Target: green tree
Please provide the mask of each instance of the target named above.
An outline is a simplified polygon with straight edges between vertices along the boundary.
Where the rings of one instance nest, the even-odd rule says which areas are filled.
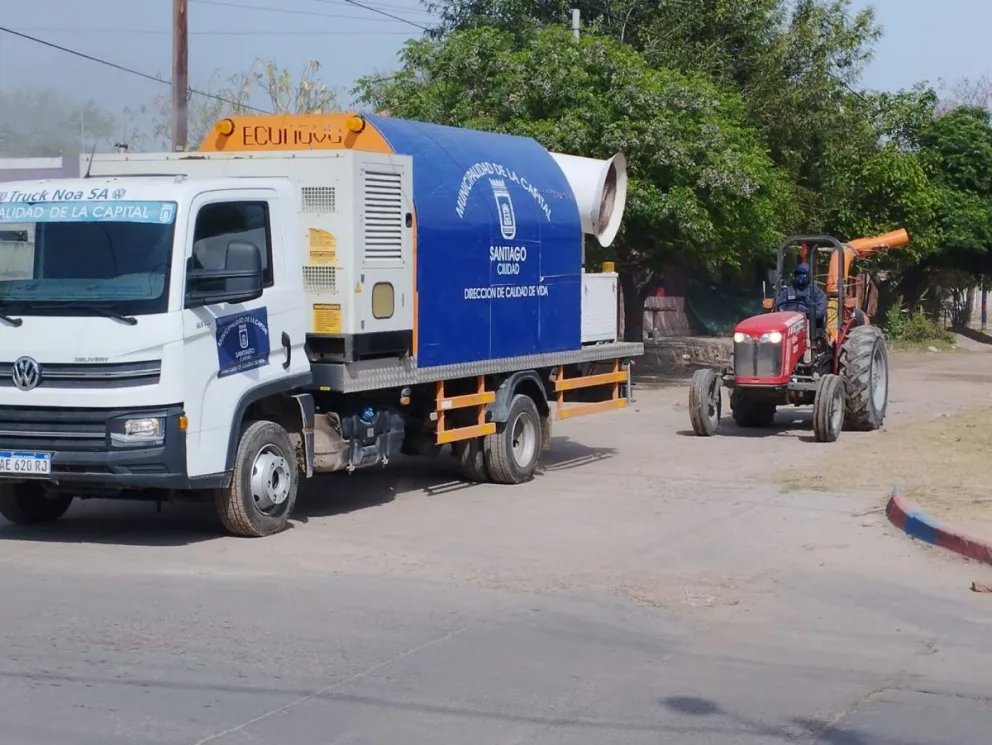
[[[93,148],[95,143],[100,150],[109,147],[114,130],[114,117],[91,100],[77,101],[60,94],[51,89],[31,89],[0,93],[0,154],[12,157],[29,157],[74,156]]]
[[[195,149],[216,121],[231,114],[260,113],[315,113],[336,110],[338,106],[337,94],[319,76],[321,67],[318,61],[308,61],[299,75],[295,75],[272,60],[256,59],[247,72],[229,75],[216,71],[203,93],[191,93],[188,108],[188,136],[190,149]],[[124,112],[125,121],[131,122],[127,141],[136,149],[171,149],[171,94],[158,95],[151,103]]]
[[[722,90],[742,96],[748,122],[766,144],[773,161],[788,173],[801,208],[796,224],[782,224],[783,231],[818,231],[850,227],[849,211],[857,194],[837,191],[849,183],[838,170],[854,165],[859,179],[884,177],[880,183],[858,183],[879,210],[879,197],[893,191],[900,199],[921,173],[911,158],[904,161],[894,149],[879,151],[878,106],[887,103],[854,90],[881,32],[870,7],[853,14],[849,0],[590,0],[575,3],[558,0],[432,0],[428,4],[440,17],[436,38],[458,29],[492,26],[524,39],[535,25],[567,26],[570,6],[580,7],[586,28],[624,42],[641,51],[649,66],[709,77]],[[869,167],[860,167],[866,156],[872,161]],[[891,184],[893,165],[899,183]],[[916,223],[926,222],[925,213]]]
[[[628,302],[628,330],[638,339],[642,299],[650,278],[667,263],[676,261],[700,268],[716,262],[735,263],[774,244],[782,225],[794,219],[788,182],[770,160],[761,141],[748,125],[746,108],[738,95],[718,89],[704,76],[653,68],[629,45],[587,33],[576,43],[566,28],[534,27],[527,33],[482,27],[409,42],[401,54],[402,68],[393,74],[363,78],[354,91],[360,102],[400,117],[534,137],[549,150],[605,158],[620,150],[627,155],[631,179],[624,228],[607,253],[590,244],[586,257],[592,262],[607,258],[617,261]]]
[[[974,284],[992,274],[992,189],[992,113],[984,106],[960,106],[934,118],[920,138],[921,155],[937,188],[936,224],[940,234],[941,251],[928,263],[928,267],[945,276],[943,284]],[[949,272],[959,277],[955,283],[947,281]],[[912,276],[922,280],[918,273]]]
[[[849,100],[848,138],[836,140],[820,158],[818,203],[821,209],[818,220],[825,231],[846,238],[878,234],[900,227],[908,228],[912,241],[908,249],[891,256],[879,257],[879,263],[893,267],[908,261],[918,261],[938,248],[940,235],[935,219],[939,196],[929,168],[920,153],[920,137],[933,121],[936,96],[931,89],[922,88],[895,94],[865,94]]]

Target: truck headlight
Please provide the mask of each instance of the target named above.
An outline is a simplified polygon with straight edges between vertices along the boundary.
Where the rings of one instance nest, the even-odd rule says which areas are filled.
[[[776,344],[781,342],[783,338],[783,333],[776,331],[772,331],[764,334],[760,337],[759,342],[766,342]]]
[[[750,340],[749,336],[741,332],[735,332],[733,337],[734,343],[743,343]]]
[[[119,446],[158,445],[163,444],[165,432],[165,423],[164,418],[158,417],[142,417],[144,418],[118,419],[110,421],[110,435],[112,443]]]

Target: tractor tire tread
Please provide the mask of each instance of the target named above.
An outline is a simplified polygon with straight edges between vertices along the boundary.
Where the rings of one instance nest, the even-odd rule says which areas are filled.
[[[813,410],[813,428],[815,440],[819,442],[833,442],[838,439],[839,431],[835,432],[831,431],[831,401],[836,398],[839,391],[841,395],[841,406],[843,406],[843,396],[842,379],[838,375],[829,374],[822,378],[816,393]]]
[[[884,419],[887,400],[880,410],[875,410],[872,404],[872,365],[876,345],[881,343],[886,362],[886,376],[887,374],[887,359],[884,338],[880,330],[874,326],[867,325],[852,328],[842,343],[839,360],[839,369],[843,379],[845,399],[845,429],[852,431],[872,431],[881,427]]]
[[[710,391],[713,385],[717,384],[715,372],[709,368],[702,368],[694,373],[691,381],[689,399],[690,416],[693,432],[698,436],[711,436],[716,433],[719,426],[719,407],[716,420],[712,419],[708,414]],[[719,388],[716,395],[720,395]]]

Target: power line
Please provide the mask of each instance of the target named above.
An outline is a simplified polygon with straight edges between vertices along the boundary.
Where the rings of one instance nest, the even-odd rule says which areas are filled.
[[[427,32],[431,31],[431,28],[415,22],[409,19],[398,16],[380,8],[362,3],[355,0],[340,0],[348,4],[383,16],[398,21],[403,22]],[[334,0],[313,0],[316,2],[321,2],[330,3]]]
[[[371,6],[382,9],[391,9],[419,13],[425,15],[431,15],[428,11],[420,10],[414,10],[404,6],[387,3],[375,2],[377,3],[370,3]],[[347,0],[311,0],[315,2],[325,2],[328,4],[348,5]]]
[[[139,77],[161,84],[171,86],[171,81],[91,55],[0,25],[0,32],[5,33],[83,59]],[[272,112],[248,106],[239,102],[230,100],[218,95],[194,89],[188,88],[188,93],[198,95],[259,113],[268,114]]]
[[[380,18],[371,18],[367,16],[347,15],[287,8],[283,8],[265,5],[253,5],[225,0],[189,0],[199,5],[204,5],[235,8],[241,10],[250,10],[291,15],[328,18],[339,20],[358,20],[385,23],[394,22],[398,17],[392,21]],[[410,19],[398,19],[407,24]]]
[[[188,35],[211,36],[409,36],[409,32],[401,31],[330,31],[326,32],[310,31],[190,31]],[[144,35],[171,35],[171,31],[148,29],[93,29],[65,28],[27,28],[20,31],[38,33],[76,33]]]

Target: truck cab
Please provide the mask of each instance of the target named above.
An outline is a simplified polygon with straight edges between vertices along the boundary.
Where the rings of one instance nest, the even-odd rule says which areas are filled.
[[[245,412],[253,403],[310,383],[311,371],[304,351],[305,337],[297,219],[290,182],[280,178],[190,180],[174,175],[0,183],[0,227],[30,240],[5,242],[0,253],[0,334],[4,351],[0,360],[0,513],[18,523],[59,518],[74,497],[95,493],[160,500],[182,490],[227,488],[240,432],[232,424],[232,412]],[[295,460],[291,451],[262,459],[275,478]]]

